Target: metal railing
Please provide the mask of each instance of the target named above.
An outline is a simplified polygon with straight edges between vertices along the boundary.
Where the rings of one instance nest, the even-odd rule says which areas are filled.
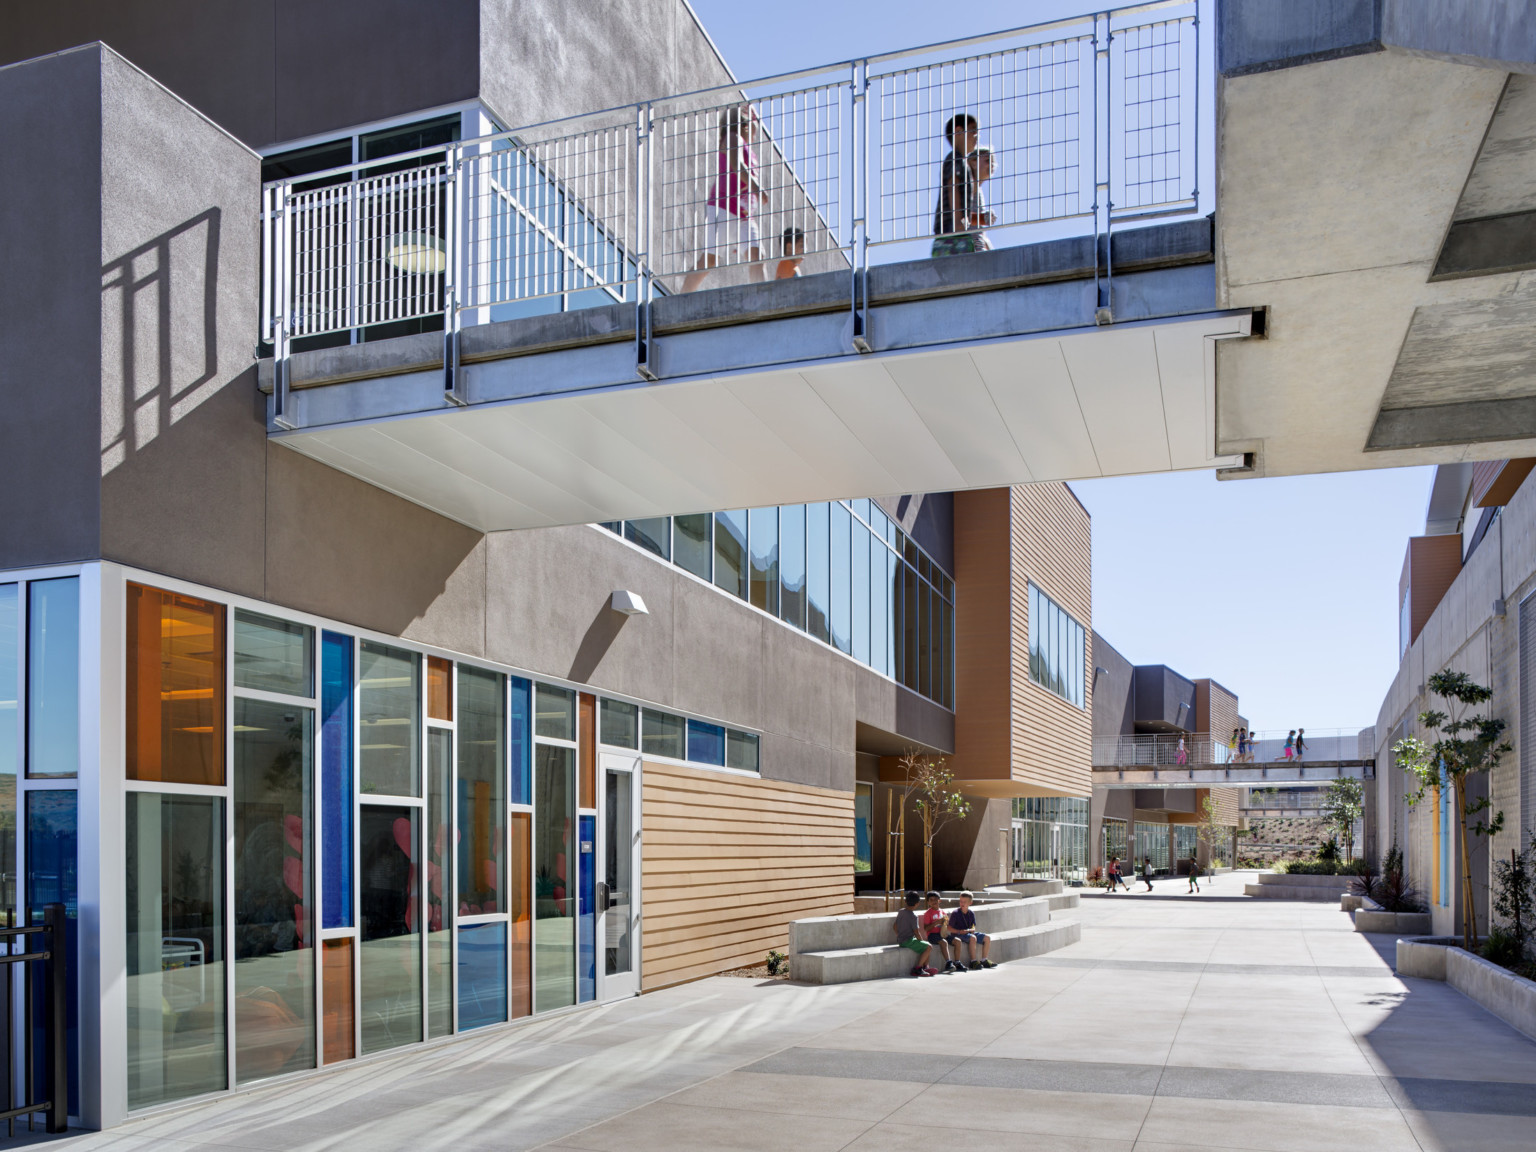
[[[69,979],[66,942],[67,920],[64,904],[47,904],[41,924],[0,927],[0,939],[6,943],[0,954],[0,970],[6,974],[6,995],[0,995],[0,1016],[3,1020],[6,1050],[4,1085],[0,1092],[0,1119],[7,1123],[8,1135],[14,1136],[15,1119],[42,1113],[48,1134],[64,1132],[68,1126],[68,1062],[67,1011]],[[12,995],[19,987],[22,1007],[18,1021]],[[22,968],[19,981],[14,978],[14,965]],[[10,1062],[19,1055],[19,1069]]]
[[[1293,744],[1290,757],[1285,754],[1289,731],[1256,731],[1249,735],[1246,753],[1232,742],[1232,733],[1169,733],[1093,736],[1092,765],[1097,768],[1225,766],[1243,764],[1265,765],[1371,759],[1375,750],[1362,746],[1361,732],[1369,729],[1329,729],[1306,733],[1299,757]]]
[[[653,379],[647,358],[648,304],[656,294],[692,288],[720,268],[744,268],[750,281],[792,271],[848,271],[852,346],[866,352],[863,273],[871,263],[927,256],[937,224],[953,231],[947,247],[968,250],[1071,234],[1106,237],[1117,225],[1200,211],[1200,0],[1157,2],[677,96],[271,182],[263,188],[262,338],[275,348],[278,422],[285,423],[286,363],[294,341],[407,321],[442,323],[446,398],[463,403],[454,375],[460,326],[610,302],[636,306],[636,374]],[[1099,307],[1108,310],[1113,270],[1108,243],[1095,244]]]

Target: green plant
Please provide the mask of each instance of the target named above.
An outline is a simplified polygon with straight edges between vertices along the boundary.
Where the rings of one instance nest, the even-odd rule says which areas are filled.
[[[1515,969],[1525,960],[1523,942],[1512,933],[1496,925],[1491,927],[1479,954],[1485,959],[1507,969]]]
[[[1337,838],[1330,838],[1323,841],[1319,847],[1316,859],[1323,862],[1336,863],[1340,860],[1340,853]]]
[[[771,976],[777,976],[786,970],[788,959],[785,953],[775,950],[771,950],[767,953],[766,964],[767,973]]]
[[[925,890],[933,889],[933,845],[940,829],[949,822],[966,817],[970,810],[969,802],[953,785],[954,775],[945,758],[909,752],[900,760],[908,785],[908,790],[917,792],[916,806],[922,821],[923,851],[923,886]]]
[[[1493,896],[1493,910],[1508,926],[1506,930],[1495,927],[1490,929],[1490,945],[1495,932],[1507,935],[1512,943],[1517,961],[1524,959],[1533,927],[1533,886],[1528,853],[1511,849],[1509,861],[1494,862],[1495,890]]]
[[[1344,839],[1345,859],[1352,859],[1354,854],[1354,828],[1364,811],[1364,786],[1362,781],[1348,778],[1340,778],[1331,782],[1325,790],[1323,808],[1325,823],[1336,831]]]
[[[1480,815],[1492,807],[1488,798],[1468,799],[1469,778],[1492,771],[1513,746],[1502,738],[1507,723],[1494,717],[1469,714],[1471,710],[1492,700],[1492,689],[1474,682],[1465,672],[1440,671],[1428,678],[1427,691],[1447,702],[1448,712],[1428,710],[1419,715],[1419,724],[1439,735],[1431,745],[1416,737],[1406,737],[1393,745],[1392,752],[1418,786],[1408,799],[1410,804],[1417,804],[1433,791],[1438,797],[1447,787],[1451,789],[1460,826],[1463,945],[1470,951],[1478,935],[1472,876],[1470,839],[1473,835],[1492,836],[1503,827],[1503,813],[1497,811],[1486,822]]]

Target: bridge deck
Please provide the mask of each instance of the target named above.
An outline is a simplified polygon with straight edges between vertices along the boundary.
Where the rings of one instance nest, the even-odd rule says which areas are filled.
[[[1339,778],[1375,779],[1375,759],[1342,759],[1284,763],[1193,764],[1185,766],[1093,766],[1094,785],[1112,788],[1185,788],[1219,786],[1299,787],[1320,785]]]

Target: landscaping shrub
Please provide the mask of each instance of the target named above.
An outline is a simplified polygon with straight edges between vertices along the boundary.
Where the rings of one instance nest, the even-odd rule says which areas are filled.
[[[776,976],[786,970],[788,957],[785,953],[776,950],[772,950],[767,953],[766,964],[767,973],[771,976]]]

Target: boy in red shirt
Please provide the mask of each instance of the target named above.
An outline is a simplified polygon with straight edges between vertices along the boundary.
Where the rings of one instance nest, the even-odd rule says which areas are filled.
[[[948,921],[947,916],[940,907],[940,893],[929,890],[926,894],[926,907],[920,918],[921,931],[929,944],[944,961],[943,972],[965,971],[964,966],[956,965],[951,958],[943,933]]]

